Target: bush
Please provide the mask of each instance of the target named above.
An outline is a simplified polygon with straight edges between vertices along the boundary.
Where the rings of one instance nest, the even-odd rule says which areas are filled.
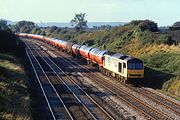
[[[1,31],[0,32],[0,39],[1,37],[0,44],[0,49],[3,50],[10,51],[15,50],[17,45],[18,45],[19,41],[18,37],[12,33],[11,32]]]
[[[22,42],[20,41],[19,37],[17,37],[14,33],[5,31],[0,31],[0,39],[1,37],[0,42],[0,51],[3,52],[9,52],[17,55],[21,55],[24,54],[24,46]]]
[[[161,35],[160,41],[165,44],[171,45],[176,43],[176,41],[172,39],[172,37],[167,35],[163,35],[162,37]]]
[[[157,33],[153,33],[149,31],[143,31],[145,32],[140,32],[138,36],[139,40],[140,40],[142,45],[149,44],[154,44],[152,43],[159,44],[164,44],[171,45],[176,43],[176,41],[172,39],[173,38],[169,35],[161,34]]]
[[[138,27],[141,31],[145,31],[148,30],[152,32],[157,32],[158,30],[157,23],[154,22],[149,20],[133,20],[135,21],[131,21],[128,25],[138,26]]]

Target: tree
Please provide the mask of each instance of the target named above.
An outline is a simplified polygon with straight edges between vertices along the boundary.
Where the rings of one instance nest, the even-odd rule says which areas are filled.
[[[157,32],[158,30],[157,22],[156,24],[155,22],[148,20],[144,20],[146,21],[141,22],[139,26],[140,27],[142,31],[149,30],[152,32]]]
[[[174,23],[173,26],[176,27],[180,27],[180,21],[178,21]]]
[[[8,25],[7,26],[7,21],[3,20],[0,20],[0,52],[10,52],[17,55],[21,55],[24,54],[24,47],[18,36],[15,35],[10,28],[12,26]]]
[[[44,30],[42,31],[41,31],[40,35],[46,36],[46,34]]]
[[[33,29],[33,28],[37,27],[35,25],[35,23],[28,21],[21,21],[19,22],[15,25],[14,25],[11,27],[12,31],[17,32],[30,33]]]
[[[170,30],[180,30],[180,21],[175,22],[170,28],[169,26]]]
[[[80,14],[75,14],[74,20],[73,18],[70,22],[72,25],[73,26],[75,26],[75,28],[77,31],[81,31],[88,27],[87,24],[87,20],[85,20],[86,15],[87,17],[86,13],[78,13]]]
[[[7,28],[7,21],[4,20],[0,20],[0,30],[6,30]]]
[[[7,21],[3,20],[0,20],[0,51],[8,51],[6,52],[14,51],[17,47],[18,43],[19,45],[19,40],[17,36],[11,31],[7,25]]]
[[[3,31],[12,32],[7,24],[7,21],[3,20],[0,20],[0,30]]]
[[[126,25],[129,25],[138,26],[142,32],[143,31],[148,30],[152,32],[157,32],[158,30],[157,22],[156,24],[154,21],[148,20],[134,20],[132,21]]]
[[[40,29],[41,28],[33,28],[31,32],[32,34],[36,34]]]

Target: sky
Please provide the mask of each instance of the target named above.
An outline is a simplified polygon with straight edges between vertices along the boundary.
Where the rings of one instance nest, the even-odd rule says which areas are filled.
[[[86,19],[90,22],[129,22],[133,20],[142,20],[147,19],[155,21],[160,26],[164,26],[171,25],[175,22],[180,20],[180,0],[0,0],[0,18],[9,20],[14,21],[26,20],[36,22],[69,22],[74,17],[75,13],[79,13],[82,12],[87,14]]]

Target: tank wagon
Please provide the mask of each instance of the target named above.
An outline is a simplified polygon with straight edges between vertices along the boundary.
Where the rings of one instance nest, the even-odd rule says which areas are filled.
[[[130,79],[136,80],[139,79],[144,78],[144,68],[143,61],[142,61],[139,59],[131,56],[118,53],[113,53],[106,50],[100,50],[96,48],[91,47],[84,45],[80,45],[69,42],[62,40],[47,37],[38,35],[22,33],[18,33],[20,34],[16,34],[20,37],[23,37],[40,40],[49,44],[57,48],[67,52],[76,57],[80,59],[85,59],[87,62],[89,64],[98,66],[99,69],[106,74],[117,78],[123,82],[125,82]]]
[[[79,52],[81,45],[75,44],[73,44],[72,47],[72,54],[76,56],[79,56]]]

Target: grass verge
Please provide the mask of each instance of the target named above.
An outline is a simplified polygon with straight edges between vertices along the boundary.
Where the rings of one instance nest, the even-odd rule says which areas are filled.
[[[30,104],[30,96],[27,88],[28,82],[27,84],[28,77],[27,77],[22,64],[22,60],[21,60],[14,56],[6,53],[0,53],[0,119],[3,120],[29,120],[31,119]]]

